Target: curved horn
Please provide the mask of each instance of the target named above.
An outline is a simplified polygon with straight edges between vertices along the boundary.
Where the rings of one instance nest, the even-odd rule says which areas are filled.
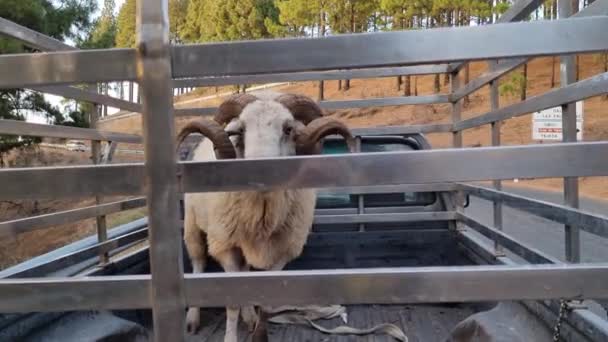
[[[321,152],[320,141],[326,136],[334,134],[338,134],[344,137],[351,152],[355,152],[355,141],[350,131],[347,126],[331,117],[321,117],[323,118],[318,118],[309,123],[305,128],[298,132],[296,143],[296,154],[317,154]]]
[[[256,96],[249,94],[235,94],[226,100],[218,107],[218,112],[213,119],[220,124],[225,124],[229,122],[234,118],[239,116],[246,105],[257,100]]]
[[[197,119],[186,124],[177,136],[177,149],[185,138],[190,134],[196,132],[211,140],[214,146],[216,157],[218,159],[236,159],[236,153],[228,135],[217,122],[211,120]]]
[[[307,125],[312,121],[321,117],[322,117],[322,110],[315,101],[306,96],[294,94],[285,94],[280,96],[274,100],[285,106],[291,112],[295,119]]]

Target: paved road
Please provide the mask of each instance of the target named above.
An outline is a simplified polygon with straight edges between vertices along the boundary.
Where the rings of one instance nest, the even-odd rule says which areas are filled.
[[[562,260],[565,260],[564,243],[564,230],[563,225],[514,209],[505,206],[503,209],[504,231],[519,240],[527,244]],[[581,262],[608,262],[608,239],[581,231]],[[464,212],[485,224],[492,225],[492,203],[488,201],[471,196],[470,206]],[[557,203],[563,203],[561,194],[549,192],[509,187],[505,187],[506,191],[541,200]],[[581,209],[594,213],[608,216],[608,201],[591,200],[581,198]]]

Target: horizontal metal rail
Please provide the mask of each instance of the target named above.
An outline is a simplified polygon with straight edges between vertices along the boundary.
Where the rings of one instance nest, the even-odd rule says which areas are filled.
[[[29,268],[11,275],[6,279],[17,278],[22,278],[37,277],[43,274],[47,274],[61,270],[88,259],[93,258],[105,252],[109,252],[116,249],[127,245],[134,242],[146,239],[148,235],[148,228],[143,228],[136,231],[98,243],[94,245],[59,257]]]
[[[342,35],[313,39],[286,39],[176,46],[172,48],[173,77],[224,76],[243,74],[255,74],[380,67],[461,61],[592,52],[602,51],[608,48],[603,35],[603,29],[608,23],[608,17],[593,17],[540,22],[527,22],[466,27]],[[81,83],[126,80],[134,80],[136,76],[135,49],[107,49],[10,55],[0,56],[0,88],[14,88],[55,84]],[[443,48],[437,50],[436,41],[442,41]],[[568,36],[567,45],[563,41],[563,36]]]
[[[608,217],[591,213],[578,209],[567,206],[534,199],[510,193],[472,185],[461,184],[463,190],[475,196],[491,201],[499,201],[506,205],[519,210],[525,211],[550,220],[561,223],[579,227],[583,230],[595,235],[608,238]]]
[[[189,274],[185,276],[185,295],[188,306],[215,307],[252,305],[365,304],[464,302],[474,302],[492,300],[518,300],[608,298],[605,285],[608,281],[608,264],[578,265],[425,267],[303,271],[284,271]],[[150,307],[150,275],[130,275],[79,278],[9,279],[0,280],[0,312],[38,312],[84,310],[94,307],[98,309],[129,309]],[[365,284],[365,291],[361,291],[361,284]]]
[[[492,111],[486,114],[455,123],[453,128],[455,132],[476,127],[494,122],[501,121],[549,108],[603,94],[608,93],[608,73],[603,73],[563,87],[553,89],[541,95],[531,97],[524,101]]]
[[[24,43],[25,45],[41,51],[69,51],[78,49],[62,42],[0,17],[0,33],[9,37],[17,39]],[[60,86],[52,86],[50,87],[32,87],[33,90],[77,100],[81,100],[99,104],[106,105],[121,109],[137,112],[141,112],[141,105],[102,94],[98,94],[72,87]]]
[[[457,213],[457,219],[466,225],[475,230],[489,239],[496,241],[502,246],[511,251],[525,260],[533,264],[561,264],[561,261],[534,248],[527,246],[523,243],[513,238],[501,231],[485,225],[470,217],[461,213]]]
[[[521,178],[545,178],[571,176],[608,176],[608,158],[599,158],[608,148],[608,142],[585,142],[518,146],[513,146],[370,153],[285,157],[281,158],[225,160],[206,162],[179,162],[179,173],[182,192],[203,192],[331,187],[458,182]],[[142,192],[144,184],[144,165],[140,163],[96,166],[80,166],[0,169],[0,199],[33,198],[56,198],[88,195],[137,194]],[[249,176],[243,177],[244,172]]]
[[[24,43],[28,46],[43,51],[63,51],[76,50],[78,49],[56,39],[35,31],[6,19],[0,17],[0,34],[8,37],[16,39]]]
[[[44,93],[51,94],[77,100],[85,101],[101,105],[118,108],[124,110],[134,112],[141,112],[141,105],[133,102],[127,101],[114,97],[80,89],[69,86],[45,86],[41,87],[29,87],[33,90]]]
[[[505,23],[519,21],[525,18],[533,12],[543,2],[539,0],[518,0],[513,3],[506,12],[501,15],[496,21],[495,23]],[[450,64],[449,67],[454,71],[458,71],[466,63],[460,62]]]
[[[323,101],[319,102],[320,107],[326,110],[332,110],[354,108],[360,108],[375,107],[409,105],[432,104],[449,103],[449,95],[425,95],[423,96],[391,97],[368,99],[346,100],[341,100]],[[176,116],[190,116],[213,115],[217,112],[217,107],[203,107],[201,108],[181,108],[173,110]]]
[[[457,216],[455,212],[441,211],[443,212],[428,212],[406,213],[367,214],[341,215],[325,215],[315,216],[312,224],[342,224],[365,223],[413,222],[429,222],[455,220]]]
[[[394,193],[417,192],[434,192],[453,191],[460,190],[462,186],[456,183],[432,183],[430,184],[418,184],[396,185],[369,186],[353,187],[327,188],[323,189],[324,192],[359,195],[357,194],[383,194]]]
[[[519,58],[515,59],[501,61],[493,70],[486,72],[457,90],[452,96],[451,100],[456,101],[472,93],[487,84],[497,79],[518,67],[530,61],[532,58]],[[604,0],[598,0],[573,15],[572,18],[579,18],[597,16],[604,16],[608,15],[608,1]],[[519,4],[523,7],[528,3],[530,4],[539,1],[531,0],[523,0],[515,3],[510,9],[514,9]],[[458,68],[462,66],[459,64],[450,65],[451,68]],[[519,17],[513,20],[521,20]],[[500,17],[502,18],[507,12]],[[499,19],[499,22],[504,22]],[[529,12],[524,15],[527,16]]]
[[[33,123],[15,120],[0,120],[0,134],[27,136],[46,137],[89,140],[104,141],[110,141],[124,143],[141,143],[142,140],[140,136],[132,134],[112,132],[102,131],[94,129],[54,125],[49,125]]]
[[[210,77],[179,79],[173,81],[173,88],[207,86],[220,86],[240,84],[257,84],[281,82],[294,82],[324,80],[333,80],[356,79],[377,78],[410,75],[421,75],[443,73],[451,72],[447,64],[439,64],[437,65],[427,65],[400,67],[344,70],[337,70],[318,72],[282,73],[255,75],[248,75],[217,77]]]
[[[44,86],[48,85],[90,83],[118,81],[134,81],[136,77],[136,68],[135,61],[136,49],[114,49],[84,50],[22,54],[0,55],[0,72],[3,76],[0,80],[0,88],[24,88]]]
[[[106,215],[118,212],[137,208],[145,206],[145,198],[137,198],[126,200],[113,202],[92,206],[70,210],[13,220],[10,221],[0,222],[0,238],[12,236],[27,232],[41,229],[57,225],[70,223],[102,215]]]
[[[452,124],[424,124],[422,125],[384,126],[378,127],[356,128],[351,129],[352,134],[356,136],[399,135],[426,133],[445,133],[452,132]]]
[[[478,26],[359,34],[348,34],[315,39],[286,39],[176,46],[173,51],[174,78],[184,77],[293,72],[347,68],[361,68],[450,62],[456,61],[535,56],[603,51],[607,48],[602,31],[608,24],[608,18],[594,17],[540,22],[526,22]],[[441,49],[436,49],[439,41],[443,44]],[[564,36],[570,37],[567,41],[562,40]]]

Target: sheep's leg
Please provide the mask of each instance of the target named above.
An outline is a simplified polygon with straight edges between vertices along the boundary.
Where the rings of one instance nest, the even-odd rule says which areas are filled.
[[[258,317],[258,316],[254,307],[252,306],[245,306],[241,308],[241,315],[248,328],[249,332],[253,332],[257,323]],[[245,265],[241,270],[242,271],[247,271],[251,270],[249,265]]]
[[[268,335],[267,326],[268,316],[267,312],[270,312],[270,307],[258,307],[258,319],[252,338],[252,342],[268,342]],[[283,269],[287,263],[287,261],[281,261],[272,266],[269,270],[278,271]]]
[[[227,251],[214,256],[222,266],[225,271],[230,272],[238,272],[243,270],[244,264],[240,251],[235,249]],[[224,342],[238,342],[238,327],[239,313],[240,311],[238,306],[231,306],[226,308],[226,330],[224,340]]]
[[[193,221],[192,215],[186,215],[184,225],[184,239],[187,251],[192,264],[193,273],[202,273],[205,267],[206,259],[206,237],[203,231],[196,226]],[[200,308],[196,307],[190,307],[187,312],[186,323],[188,334],[195,334],[198,330],[200,326]]]

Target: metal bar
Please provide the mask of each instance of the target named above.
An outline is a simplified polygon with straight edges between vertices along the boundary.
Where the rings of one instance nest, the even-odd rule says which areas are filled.
[[[303,38],[249,41],[179,46],[173,47],[174,78],[186,77],[294,72],[346,68],[359,68],[452,62],[456,61],[535,56],[602,51],[607,48],[602,29],[608,25],[608,18],[594,17],[553,21],[531,22],[463,27],[440,28],[423,30],[340,35],[313,39]],[[437,41],[442,41],[442,49],[437,49]],[[566,45],[563,40],[564,35],[569,37]]]
[[[570,298],[607,298],[608,265],[604,264],[578,265],[474,266],[364,269],[302,271],[277,271],[186,274],[185,279],[185,293],[188,306],[213,307],[255,305],[362,304],[465,302]],[[100,309],[126,309],[150,307],[151,284],[149,275],[129,275],[79,278],[8,279],[0,281],[0,312],[38,312],[84,310],[94,307]],[[361,291],[360,284],[367,284],[366,291]]]
[[[437,183],[522,178],[546,178],[570,176],[608,176],[608,159],[596,157],[603,154],[608,147],[608,142],[584,142],[535,145],[470,148],[333,155],[302,156],[258,159],[225,160],[204,162],[180,162],[181,191],[196,192],[255,190],[294,188],[313,188],[382,185]],[[108,195],[117,194],[140,194],[144,189],[144,172],[142,164],[113,164],[100,166],[78,166],[0,169],[0,199],[33,198],[55,198],[96,194]],[[245,170],[248,176],[245,180],[242,175]],[[563,163],[564,158],[568,159],[569,163]],[[166,178],[173,178],[169,172]]]
[[[79,89],[75,87],[67,86],[45,86],[41,87],[31,87],[31,89],[44,93],[51,94],[77,100],[80,100],[102,105],[113,107],[133,112],[141,112],[141,105],[109,96]]]
[[[451,97],[451,100],[454,101],[459,100],[479,89],[490,82],[497,80],[501,76],[515,69],[529,60],[528,58],[517,58],[504,61],[500,63],[494,68],[484,73],[457,90]]]
[[[357,197],[357,214],[361,215],[364,214],[365,210],[364,196],[361,194],[357,194],[356,199]],[[355,152],[357,153],[361,153],[362,142],[360,136],[355,136]],[[365,225],[362,221],[359,225],[359,230],[360,232],[364,232],[366,230]]]
[[[342,215],[326,215],[316,216],[314,219],[313,224],[356,224],[365,223],[412,222],[429,222],[455,220],[456,218],[456,212],[451,212],[443,211],[441,212],[429,212],[407,213],[368,214]]]
[[[415,192],[437,192],[454,191],[462,189],[461,185],[454,183],[433,183],[429,184],[418,184],[396,185],[374,186],[327,188],[323,190],[325,191],[333,193],[358,194],[379,194],[392,193]]]
[[[493,203],[493,226],[501,232],[503,228],[503,218],[502,205],[501,201],[494,200]],[[499,109],[499,85],[497,80],[495,80],[490,82],[490,98],[491,106],[490,110],[494,111]],[[501,146],[501,121],[496,121],[491,124],[491,136],[492,146]],[[504,254],[502,247],[497,241],[494,241],[494,253],[496,256],[500,256]],[[502,184],[500,180],[494,180],[493,183],[494,188],[499,191],[502,190]],[[488,65],[490,71],[494,70],[496,63],[495,61],[490,61]]]
[[[608,93],[608,73],[603,73],[587,79],[558,88],[549,91],[541,95],[531,97],[524,101],[492,111],[486,114],[462,121],[454,125],[454,130],[458,131],[471,128],[498,121],[503,121],[507,119],[516,117],[567,103],[573,102],[591,97]]]
[[[452,110],[451,117],[453,127],[460,122],[463,104],[463,100],[452,101],[451,112]],[[454,208],[456,212],[464,212],[464,194],[459,191],[452,196]],[[450,75],[450,94],[454,94],[460,87],[460,78],[457,70]],[[452,134],[452,147],[456,149],[458,148],[462,148],[462,131],[454,130]],[[458,231],[462,228],[462,224],[459,222],[455,222],[455,227]]]
[[[2,222],[0,222],[0,238],[13,237],[22,233],[41,229],[57,225],[70,223],[81,220],[97,216],[104,215],[137,208],[145,206],[145,198],[137,198],[133,199],[113,202],[70,210],[58,212],[20,219]]]
[[[550,220],[572,226],[576,226],[592,234],[603,237],[608,238],[608,217],[591,213],[565,205],[561,205],[504,192],[476,186],[462,184],[464,191],[487,200],[494,201],[500,201],[504,204],[519,210],[525,211]]]
[[[0,17],[0,34],[12,38],[16,39],[22,42],[27,46],[43,51],[58,51],[77,50],[77,49],[58,40],[35,31],[8,20]]]
[[[329,110],[349,108],[359,108],[374,107],[389,106],[410,105],[431,104],[448,103],[449,101],[448,95],[425,95],[421,96],[408,96],[390,97],[373,99],[345,100],[322,101],[318,104],[324,109]]]
[[[355,128],[351,129],[352,134],[356,136],[363,136],[392,135],[400,135],[424,133],[447,133],[452,132],[452,124],[424,124],[422,125],[414,125],[392,126],[377,127]]]
[[[559,260],[525,244],[494,228],[485,225],[477,221],[466,215],[457,212],[457,219],[463,222],[467,226],[475,230],[489,239],[497,241],[506,248],[530,263],[537,264],[562,264]]]
[[[430,104],[449,103],[448,95],[426,95],[424,96],[392,97],[372,99],[344,100],[326,101],[319,102],[320,107],[326,110],[332,110],[350,108],[362,108],[373,107],[390,106],[409,105]],[[175,110],[175,116],[190,116],[213,115],[217,114],[217,107],[204,107],[202,108],[181,108]]]
[[[0,120],[0,134],[29,136],[48,137],[91,140],[106,141],[111,141],[127,143],[141,143],[141,137],[137,135],[131,134],[111,132],[102,131],[94,129],[74,127],[50,125],[32,123],[15,120]]]
[[[98,242],[101,243],[107,240],[107,224],[105,215],[98,215],[96,218],[96,229]],[[91,141],[91,157],[94,165],[102,163],[101,148],[101,141]],[[97,124],[100,114],[98,105],[94,105],[90,113],[91,128],[97,129]],[[107,263],[109,257],[106,251],[100,251],[99,262],[102,266]],[[103,198],[99,195],[95,195],[95,202],[98,206],[103,203]],[[91,86],[90,88],[97,90],[97,86]]]
[[[533,12],[543,2],[538,0],[520,0],[513,3],[506,12],[501,15],[496,21],[495,24],[501,23],[505,23],[517,21],[521,21]],[[451,69],[455,71],[459,71],[463,67],[465,63],[453,63],[449,65]]]
[[[0,88],[25,88],[56,84],[87,83],[126,80],[134,80],[136,76],[135,61],[135,49],[122,49],[112,48],[114,49],[82,50],[59,52],[47,52],[41,53],[0,55],[0,73],[2,77],[0,81]]]
[[[187,87],[210,86],[218,86],[242,84],[259,84],[279,82],[294,82],[305,81],[328,80],[361,79],[411,75],[420,75],[442,73],[450,72],[447,64],[440,64],[438,65],[426,65],[402,67],[344,70],[336,70],[320,72],[280,73],[265,75],[248,75],[221,77],[206,77],[200,78],[178,79],[174,80],[174,88]]]
[[[562,103],[562,122],[563,142],[577,142],[576,114],[576,102]],[[565,253],[567,261],[576,263],[580,261],[580,232],[579,228],[575,226],[565,225]],[[562,88],[576,81],[575,74],[576,63],[575,59],[576,55],[566,55],[560,57],[561,61],[560,66],[560,85]],[[574,177],[565,177],[563,180],[563,191],[565,204],[574,208],[578,208],[579,204],[579,195],[578,178]],[[558,3],[560,19],[568,17],[573,14],[573,6],[571,0],[560,0]]]
[[[467,84],[459,91],[453,95],[455,99],[460,99],[479,89],[488,83],[499,78],[514,69],[530,61],[532,58],[519,58],[509,60],[501,61],[493,71],[489,71],[481,75]],[[571,17],[573,18],[578,18],[596,16],[603,16],[608,15],[608,1],[596,1]],[[452,69],[459,70],[464,63],[449,64]],[[523,0],[511,6],[510,9],[515,9],[516,4],[521,3],[532,2],[529,0]],[[527,16],[530,13],[526,13]]]
[[[137,43],[138,47],[137,62],[138,78],[142,100],[145,163],[144,177],[149,217],[150,265],[151,272],[150,297],[154,330],[154,342],[183,341],[185,330],[185,303],[183,276],[183,257],[181,236],[178,232],[179,222],[177,171],[177,159],[175,155],[175,130],[173,110],[172,63],[169,35],[168,0],[146,0],[137,2]]]
[[[41,274],[46,275],[63,269],[99,255],[127,245],[131,243],[145,239],[148,235],[148,229],[144,228],[94,245],[72,253],[64,255],[46,262],[29,268],[20,272],[12,274],[7,278],[22,278],[39,277]]]

